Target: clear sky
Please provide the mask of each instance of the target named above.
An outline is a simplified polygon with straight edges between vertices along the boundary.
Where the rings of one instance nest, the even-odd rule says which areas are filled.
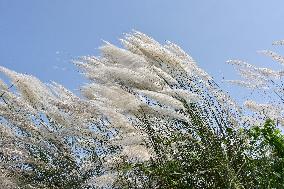
[[[273,47],[270,44],[275,40],[284,39],[284,0],[167,0],[44,0],[0,0],[0,64],[16,71],[34,75],[46,82],[53,80],[63,84],[72,90],[77,89],[83,81],[76,68],[70,63],[70,59],[85,55],[98,55],[97,47],[102,44],[102,39],[118,45],[118,38],[122,37],[122,33],[129,32],[133,29],[146,33],[161,42],[169,40],[177,43],[195,59],[201,67],[215,77],[219,82],[223,75],[227,79],[235,78],[236,75],[230,66],[224,63],[229,59],[240,58],[256,64],[267,66],[268,59],[258,55],[255,51]],[[278,48],[278,51],[283,52],[283,48]]]

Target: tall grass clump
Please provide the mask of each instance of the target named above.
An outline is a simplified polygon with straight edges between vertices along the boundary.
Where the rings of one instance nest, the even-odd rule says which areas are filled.
[[[50,188],[54,189],[87,188],[282,188],[284,184],[283,168],[284,142],[283,136],[276,125],[283,119],[280,114],[262,116],[258,114],[248,120],[246,111],[233,100],[228,93],[223,91],[209,74],[200,68],[192,58],[174,43],[167,42],[164,46],[143,33],[135,31],[121,38],[122,48],[107,42],[101,47],[99,56],[84,56],[73,61],[90,81],[80,87],[80,96],[76,95],[57,83],[46,84],[31,76],[17,73],[1,66],[0,71],[12,81],[10,85],[0,80],[0,176],[4,188]],[[273,72],[254,68],[257,73],[267,74]],[[268,113],[275,110],[275,104],[270,104],[273,108],[267,107]],[[247,64],[239,63],[245,66],[244,70],[253,68]],[[236,65],[237,61],[229,61]],[[242,82],[231,81],[235,83],[246,83]]]

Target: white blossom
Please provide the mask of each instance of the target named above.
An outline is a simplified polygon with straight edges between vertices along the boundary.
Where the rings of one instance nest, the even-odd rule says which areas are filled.
[[[143,145],[132,145],[130,146],[126,146],[123,150],[121,154],[122,155],[128,157],[130,161],[145,161],[149,160],[152,156],[151,153],[147,147]]]
[[[107,173],[100,176],[92,178],[94,179],[89,180],[87,184],[93,186],[95,186],[97,188],[111,188],[113,184],[117,177],[118,176],[114,173]]]

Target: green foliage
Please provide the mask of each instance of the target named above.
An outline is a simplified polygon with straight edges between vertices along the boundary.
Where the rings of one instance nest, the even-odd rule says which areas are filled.
[[[251,162],[256,166],[261,165],[266,168],[266,172],[260,180],[267,185],[272,188],[284,188],[284,136],[279,129],[277,129],[275,124],[272,119],[268,119],[265,123],[263,127],[255,126],[248,130],[248,134],[251,138],[251,145],[256,148],[255,152],[261,153],[266,155],[257,155],[261,157],[257,159]]]
[[[252,127],[249,131],[249,136],[253,138],[254,142],[260,141],[265,145],[267,145],[271,147],[275,156],[282,158],[284,157],[284,136],[279,129],[277,129],[273,120],[269,119],[268,119],[262,128],[257,126]]]
[[[235,130],[231,128],[227,129],[227,137],[220,137],[212,132],[207,130],[200,130],[199,140],[189,135],[179,132],[174,134],[168,138],[162,138],[158,135],[151,135],[156,138],[156,149],[161,149],[159,157],[149,162],[134,164],[124,163],[128,166],[127,173],[131,170],[143,180],[130,181],[124,174],[120,178],[128,179],[126,188],[138,188],[137,183],[143,184],[142,188],[163,188],[167,189],[192,188],[284,188],[284,160],[283,162],[284,139],[283,134],[276,127],[272,120],[267,120],[263,127],[256,126],[246,129]]]

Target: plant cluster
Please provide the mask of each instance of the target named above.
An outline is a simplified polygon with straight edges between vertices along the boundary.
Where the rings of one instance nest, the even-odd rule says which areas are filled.
[[[254,111],[249,117],[243,107],[238,105],[226,92],[222,91],[213,78],[198,66],[193,59],[174,43],[167,42],[164,46],[147,35],[135,31],[121,39],[123,49],[107,42],[100,48],[101,56],[84,56],[73,61],[89,80],[89,84],[81,85],[79,97],[57,83],[45,84],[33,76],[17,73],[1,66],[0,71],[11,80],[11,86],[0,80],[0,174],[1,181],[0,188],[49,188],[53,189],[92,188],[237,188],[284,188],[284,138],[279,128],[283,123],[283,88],[281,82],[283,71],[275,71],[264,68],[257,68],[241,61],[231,61],[246,81],[229,81],[249,88],[274,91],[275,100],[267,104],[258,104],[252,100],[245,102],[245,106]],[[283,64],[284,58],[270,51],[261,51]]]

